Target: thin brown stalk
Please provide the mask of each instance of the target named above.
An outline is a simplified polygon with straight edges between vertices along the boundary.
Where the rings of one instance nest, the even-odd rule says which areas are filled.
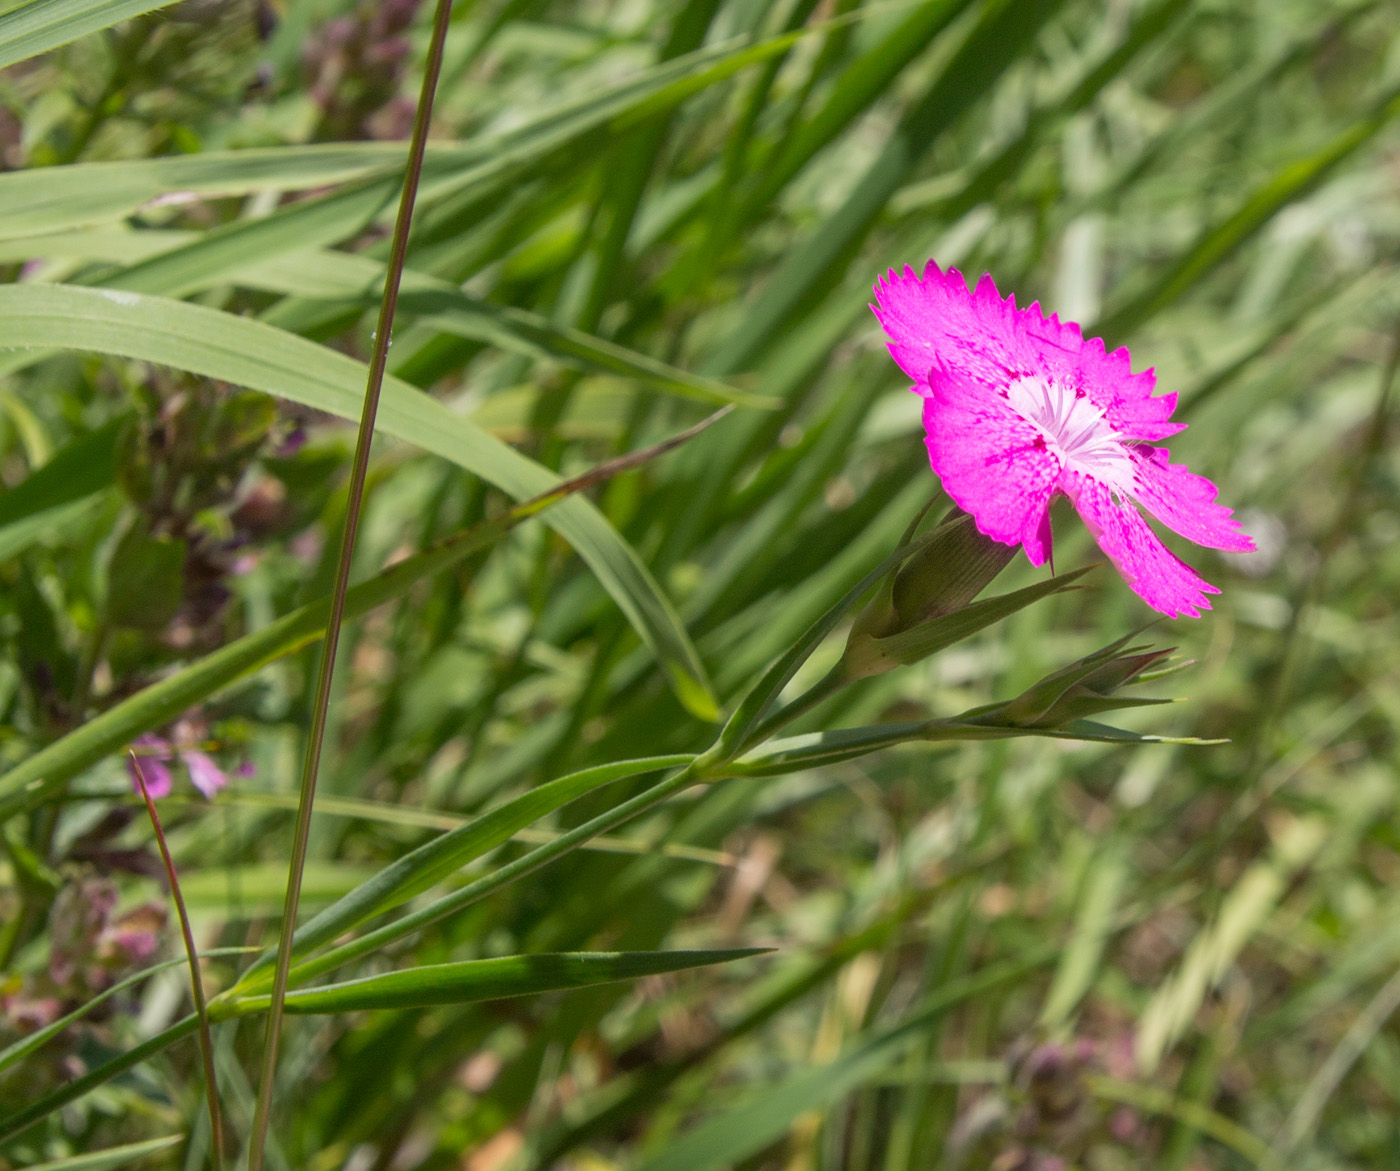
[[[434,96],[442,62],[452,4],[450,0],[437,0],[430,46],[414,123],[404,183],[394,226],[389,259],[357,439],[331,609],[323,647],[299,795],[299,800],[279,942],[275,977],[267,1021],[259,1090],[249,1150],[248,1171],[261,1171],[272,1101],[283,1011],[291,958],[291,939],[296,923],[318,771],[327,719],[332,678],[356,538],[362,507],[372,438],[408,244],[409,231],[425,153]]]
[[[215,1171],[222,1171],[225,1164],[224,1134],[214,1060],[214,1054],[207,1007],[194,937],[173,861],[154,802],[150,795],[139,761],[134,752],[129,754],[161,854],[178,917],[189,964],[192,996],[199,1024],[200,1048],[204,1069],[211,1134],[212,1159]]]

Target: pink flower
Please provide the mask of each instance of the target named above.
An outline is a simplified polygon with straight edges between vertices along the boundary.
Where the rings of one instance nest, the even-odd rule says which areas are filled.
[[[1041,313],[1038,303],[1018,311],[1013,296],[1003,300],[989,274],[970,293],[959,270],[943,271],[931,260],[921,278],[908,266],[902,275],[892,271],[874,286],[878,305],[871,306],[890,339],[889,350],[924,400],[923,416],[931,462],[949,496],[973,517],[981,533],[1006,544],[1021,544],[1033,566],[1043,565],[1051,550],[1049,507],[1056,493],[1067,495],[1098,543],[1132,588],[1153,608],[1173,618],[1211,608],[1204,595],[1219,592],[1167,549],[1142,517],[1135,504],[1177,533],[1201,545],[1240,553],[1255,548],[1227,508],[1215,503],[1215,484],[1169,462],[1167,450],[1149,445],[1178,432],[1186,425],[1169,422],[1177,395],[1154,396],[1154,371],[1132,372],[1126,347],[1108,354],[1101,339],[1084,339],[1078,326]]]
[[[173,775],[169,766],[178,759],[185,764],[191,783],[210,801],[228,784],[228,774],[207,754],[194,746],[200,742],[196,730],[186,720],[176,724],[172,740],[148,732],[136,738],[132,745],[138,762],[127,759],[126,764],[133,791],[140,792],[137,770],[137,763],[152,799],[167,797],[173,789]],[[234,770],[235,776],[244,777],[252,775],[252,767],[246,760]]]
[[[173,781],[168,762],[173,760],[174,752],[169,742],[150,733],[144,733],[135,739],[132,745],[137,761],[127,757],[126,764],[133,790],[139,794],[140,788],[137,772],[138,766],[151,798],[157,799],[169,796],[173,787]]]

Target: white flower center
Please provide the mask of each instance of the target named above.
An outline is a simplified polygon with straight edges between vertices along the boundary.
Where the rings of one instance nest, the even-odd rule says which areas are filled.
[[[1079,471],[1119,491],[1130,489],[1134,479],[1134,466],[1126,448],[1103,413],[1090,399],[1043,376],[1026,374],[1007,386],[1007,398],[1013,410],[1042,433],[1048,445],[1070,469]]]

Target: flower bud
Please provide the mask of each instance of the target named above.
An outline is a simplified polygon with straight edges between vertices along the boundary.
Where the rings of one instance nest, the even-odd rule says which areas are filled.
[[[967,606],[1007,566],[1017,549],[981,534],[968,514],[955,510],[922,542],[922,547],[884,580],[877,593],[853,623],[842,664],[848,679],[868,677],[921,659],[931,652],[889,641]]]

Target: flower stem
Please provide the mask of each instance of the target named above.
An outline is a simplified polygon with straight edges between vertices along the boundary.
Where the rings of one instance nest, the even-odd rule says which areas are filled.
[[[441,68],[451,9],[451,0],[437,0],[429,49],[413,129],[404,183],[393,231],[390,254],[358,432],[331,609],[323,646],[312,718],[300,786],[299,801],[264,1047],[260,1083],[248,1156],[248,1171],[261,1171],[272,1102],[280,1034],[302,878],[307,853],[314,796],[327,719],[332,679],[355,541],[360,520],[372,438],[407,248],[413,209],[423,165],[434,95]]]

